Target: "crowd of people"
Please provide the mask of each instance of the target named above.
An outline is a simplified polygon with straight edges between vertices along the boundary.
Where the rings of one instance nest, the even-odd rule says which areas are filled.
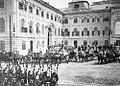
[[[60,50],[55,51],[53,47],[52,53],[57,54],[61,54],[61,60],[64,60],[68,63],[70,61],[82,62],[91,61],[95,59],[99,61],[97,62],[101,64],[105,63],[116,62],[120,62],[119,55],[120,57],[120,53],[119,51],[116,47],[111,45],[95,46],[91,46],[87,45],[89,46],[85,46],[73,47],[69,46],[62,48],[58,49]]]
[[[0,55],[3,59],[1,59],[0,64],[0,86],[56,86],[58,81],[58,67],[61,62],[64,61],[67,63],[70,61],[84,62],[94,60],[95,56],[97,59],[99,64],[103,63],[116,62],[116,61],[120,62],[119,56],[120,56],[119,52],[115,47],[111,46],[93,46],[95,47],[87,46],[83,46],[75,48],[76,47],[68,47],[64,46],[66,47],[61,47],[57,48],[53,47],[46,51],[46,53],[42,54],[41,50],[40,52],[36,54],[34,53],[28,52],[28,55],[24,56],[20,56],[17,54],[7,60],[5,58],[9,57],[5,51],[1,52]],[[16,56],[19,56],[19,59],[15,59]],[[5,64],[3,67],[3,63]],[[38,60],[38,64],[37,62]],[[28,59],[30,60],[27,60]],[[7,61],[4,61],[5,60]]]
[[[3,61],[3,59],[0,63],[0,86],[56,86],[58,81],[58,68],[59,64],[55,63],[54,64],[50,62],[46,63],[45,63],[41,61],[38,63],[34,62],[33,64],[33,58],[28,61],[26,60],[27,56],[23,57],[25,58],[22,57],[22,59],[18,59],[12,58],[14,59]],[[6,56],[5,53],[6,52],[1,52],[1,56]],[[29,57],[32,55],[28,56]]]

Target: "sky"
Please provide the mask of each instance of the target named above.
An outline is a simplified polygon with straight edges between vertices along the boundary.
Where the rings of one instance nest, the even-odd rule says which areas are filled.
[[[68,3],[72,1],[73,0],[44,0],[42,1],[49,2],[49,4],[57,8],[64,8],[68,7]],[[87,1],[91,4],[93,3],[91,2],[103,1],[101,0],[85,0]]]

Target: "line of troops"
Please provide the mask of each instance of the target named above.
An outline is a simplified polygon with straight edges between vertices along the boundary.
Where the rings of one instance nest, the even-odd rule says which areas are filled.
[[[0,66],[0,86],[56,86],[58,81],[58,64],[53,64],[55,65],[50,64],[46,64],[47,68],[46,71],[43,64],[41,64],[37,66],[34,64],[35,65],[27,64],[22,65],[24,64],[17,65],[9,64],[7,65],[5,66],[7,67],[4,67]],[[52,66],[56,67],[54,68],[54,72],[52,68],[53,68]]]

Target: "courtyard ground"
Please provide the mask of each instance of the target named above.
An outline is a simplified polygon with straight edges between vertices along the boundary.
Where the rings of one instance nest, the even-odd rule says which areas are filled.
[[[62,64],[60,64],[59,69],[59,80],[58,84],[60,84],[57,86],[120,86],[120,63],[115,63],[104,64],[102,65],[96,63],[98,62],[94,61],[91,61],[93,62],[77,63],[73,63],[71,62],[67,64],[66,63]]]

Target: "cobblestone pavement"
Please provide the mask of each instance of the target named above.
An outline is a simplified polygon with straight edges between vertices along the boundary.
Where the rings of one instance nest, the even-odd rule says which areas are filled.
[[[98,63],[95,61],[91,61],[93,62],[77,63],[72,63],[72,62],[68,64],[60,64],[59,69],[59,80],[58,84],[60,84],[57,86],[120,86],[120,63],[112,63],[100,65],[95,63]]]

